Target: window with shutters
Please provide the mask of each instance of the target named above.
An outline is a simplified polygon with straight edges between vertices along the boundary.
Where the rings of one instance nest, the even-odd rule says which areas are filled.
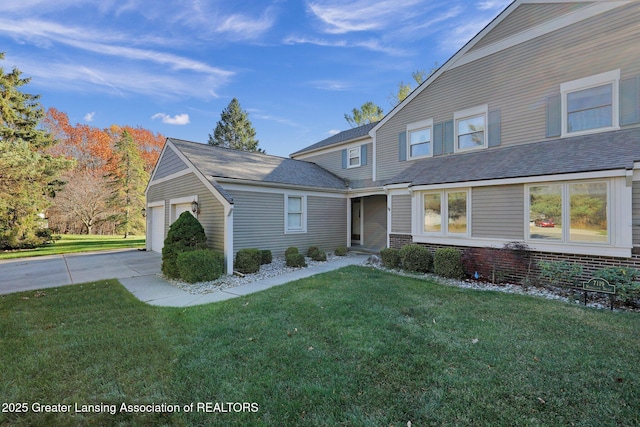
[[[347,151],[347,155],[348,159],[347,164],[347,168],[351,168],[360,167],[361,165],[361,148],[359,145],[358,147],[350,148]]]
[[[486,148],[488,144],[487,119],[488,109],[487,105],[477,107],[455,112],[454,117],[455,122],[454,129],[455,133],[454,148],[455,152],[465,151]]]
[[[561,84],[561,114],[562,136],[565,137],[619,129],[618,110],[618,89],[620,77],[620,69]]]
[[[433,121],[429,119],[407,125],[407,160],[433,156],[433,145],[432,136]]]

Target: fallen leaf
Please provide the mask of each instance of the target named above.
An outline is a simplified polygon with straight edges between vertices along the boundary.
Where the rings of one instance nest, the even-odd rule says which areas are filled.
[[[539,397],[536,399],[539,399],[537,400],[543,404],[547,403],[546,402],[545,400]]]
[[[478,343],[479,340],[477,338],[473,338],[471,342],[474,344]]]
[[[314,350],[313,346],[311,346],[307,349],[310,351]]]

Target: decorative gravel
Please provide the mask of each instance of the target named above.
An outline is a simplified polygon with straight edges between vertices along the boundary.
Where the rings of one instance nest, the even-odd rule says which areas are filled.
[[[431,280],[445,285],[477,290],[483,290],[534,296],[552,300],[556,300],[583,305],[582,292],[570,290],[558,287],[542,287],[530,286],[526,287],[514,284],[495,284],[483,281],[469,280],[457,280],[445,278],[431,274],[415,274],[397,270],[388,269],[381,266],[379,257],[372,255],[362,264],[395,274],[425,280]],[[224,276],[214,281],[191,284],[174,280],[169,280],[173,285],[191,294],[204,294],[227,289],[299,270],[306,267],[296,268],[286,266],[285,258],[274,258],[271,264],[262,265],[258,273],[245,275],[244,277],[236,276]],[[597,294],[589,293],[589,298],[587,302],[588,307],[600,309],[610,309],[610,297]],[[327,253],[327,261],[319,262],[306,257],[307,268],[331,262],[341,258],[333,254]],[[640,311],[626,306],[625,311]],[[352,256],[357,255],[350,252],[346,256]]]
[[[243,277],[234,275],[224,276],[214,281],[202,282],[191,284],[174,280],[169,280],[173,285],[191,294],[205,294],[227,289],[265,279],[296,271],[302,269],[328,263],[344,257],[339,257],[331,253],[327,253],[327,261],[313,261],[310,257],[305,257],[307,267],[299,267],[295,268],[286,266],[285,258],[273,258],[272,263],[261,266],[259,272],[252,274],[248,274]],[[354,256],[354,253],[348,253],[347,256]]]

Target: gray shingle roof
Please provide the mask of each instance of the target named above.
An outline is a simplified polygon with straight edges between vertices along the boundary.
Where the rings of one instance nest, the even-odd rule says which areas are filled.
[[[322,148],[341,143],[354,139],[367,136],[369,131],[379,122],[375,122],[347,130],[334,135],[316,143],[296,152],[291,154],[292,157],[296,155]]]
[[[205,177],[216,179],[224,178],[267,183],[323,189],[338,190],[346,189],[346,182],[337,176],[313,163],[263,154],[235,150],[171,138],[168,138],[194,165]]]
[[[477,181],[482,180],[514,178],[621,169],[632,169],[634,161],[640,161],[640,127],[624,130],[511,146],[453,155],[428,158],[417,162],[390,180],[386,184],[409,183],[414,186]]]

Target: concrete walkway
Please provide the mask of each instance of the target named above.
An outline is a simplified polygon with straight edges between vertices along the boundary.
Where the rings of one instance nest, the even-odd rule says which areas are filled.
[[[362,264],[369,255],[352,255],[334,260],[317,266],[300,269],[293,272],[243,285],[206,294],[193,295],[172,285],[160,276],[161,254],[134,250],[128,250],[62,255],[4,261],[0,261],[0,294],[4,294],[107,279],[117,279],[138,299],[151,305],[173,307],[183,307],[221,301],[256,292],[286,283],[350,265]]]

